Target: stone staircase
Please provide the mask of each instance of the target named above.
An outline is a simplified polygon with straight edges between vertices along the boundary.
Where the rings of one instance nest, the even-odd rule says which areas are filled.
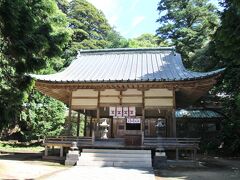
[[[112,167],[141,168],[152,168],[151,151],[149,150],[129,150],[109,149],[83,149],[83,150],[80,157],[78,162],[77,163],[78,166],[105,166]]]

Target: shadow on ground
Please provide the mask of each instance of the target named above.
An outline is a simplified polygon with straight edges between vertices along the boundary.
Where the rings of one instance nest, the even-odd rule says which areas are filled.
[[[231,159],[213,158],[209,157],[209,158],[202,159],[201,158],[199,167],[190,168],[188,167],[183,168],[171,166],[173,167],[171,167],[159,169],[155,169],[156,180],[163,180],[167,179],[176,180],[210,180],[208,179],[215,180],[219,180],[240,179],[240,163],[239,159]]]

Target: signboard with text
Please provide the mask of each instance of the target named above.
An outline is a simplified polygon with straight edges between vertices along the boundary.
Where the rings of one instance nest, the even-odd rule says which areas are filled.
[[[127,123],[132,124],[140,124],[141,123],[141,119],[139,118],[127,118]]]

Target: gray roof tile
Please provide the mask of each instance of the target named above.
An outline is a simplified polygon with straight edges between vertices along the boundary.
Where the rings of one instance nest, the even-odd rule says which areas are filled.
[[[176,110],[175,114],[177,119],[178,118],[195,118],[200,119],[209,118],[207,119],[216,118],[223,118],[223,114],[222,116],[220,113],[210,110],[198,109],[200,110],[193,110],[179,109],[180,110]]]
[[[104,82],[108,81],[112,82],[119,81],[179,81],[197,79],[203,78],[215,75],[222,72],[223,68],[215,71],[203,73],[197,72],[193,72],[186,69],[183,65],[182,60],[180,54],[176,53],[173,48],[149,48],[147,49],[116,49],[98,50],[94,50],[80,51],[80,53],[74,61],[67,68],[62,71],[55,74],[47,75],[31,75],[32,77],[42,81],[69,82]]]

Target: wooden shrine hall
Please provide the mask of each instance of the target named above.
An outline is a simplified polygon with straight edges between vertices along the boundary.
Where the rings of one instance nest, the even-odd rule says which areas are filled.
[[[55,74],[45,75],[31,75],[36,81],[36,88],[44,94],[57,99],[68,105],[69,109],[69,116],[66,130],[68,135],[70,135],[71,125],[71,114],[72,110],[83,113],[90,117],[85,124],[86,128],[85,136],[92,137],[94,134],[94,139],[106,139],[105,144],[107,144],[107,139],[125,139],[125,145],[144,146],[144,140],[148,140],[152,146],[154,143],[154,138],[177,139],[176,134],[176,123],[175,112],[176,108],[187,107],[209,91],[216,82],[223,69],[210,72],[195,72],[187,70],[182,63],[181,55],[176,52],[174,48],[170,47],[158,48],[124,49],[82,50],[71,64],[64,70]]]

